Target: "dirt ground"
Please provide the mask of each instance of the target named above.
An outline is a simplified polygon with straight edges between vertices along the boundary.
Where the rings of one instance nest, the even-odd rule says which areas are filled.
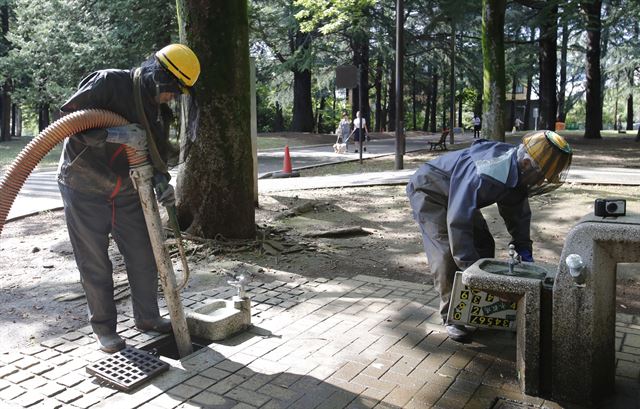
[[[432,283],[418,229],[411,217],[403,186],[381,186],[377,187],[345,188],[282,192],[260,196],[256,217],[259,237],[250,241],[190,239],[186,241],[191,275],[186,291],[201,291],[226,284],[228,274],[251,273],[254,279],[268,281],[276,279],[286,281],[320,277],[347,277],[363,274],[419,283]],[[2,349],[26,346],[87,324],[85,302],[61,210],[9,222],[5,225],[0,244],[3,278],[0,284],[0,337],[3,341]],[[566,234],[581,217],[592,212],[594,199],[598,197],[618,197],[627,199],[629,212],[640,214],[640,189],[635,187],[584,185],[566,185],[550,195],[532,198],[534,254],[537,262],[555,271]],[[583,166],[640,167],[639,145],[630,137],[601,144],[584,143],[580,140],[571,141],[576,152],[574,163]],[[635,274],[619,274],[617,311],[640,315],[640,273],[635,267]],[[124,264],[113,245],[111,249],[116,281],[116,295],[121,313],[131,314]],[[482,210],[496,239],[496,257],[506,259],[509,237],[494,205]],[[422,152],[408,156],[408,163],[426,161],[435,153]],[[180,272],[178,261],[174,259],[176,270]]]

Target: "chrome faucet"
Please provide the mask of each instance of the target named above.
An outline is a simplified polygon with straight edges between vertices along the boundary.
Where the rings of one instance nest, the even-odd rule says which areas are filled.
[[[513,274],[514,272],[514,267],[522,262],[521,256],[516,252],[515,248],[516,247],[512,244],[509,245],[508,255],[509,257],[508,262],[509,270],[509,274]]]
[[[232,277],[235,279],[227,281],[229,285],[230,285],[237,288],[237,296],[241,298],[245,298],[246,296],[246,286],[249,282],[251,278],[243,274],[242,275],[234,276]]]

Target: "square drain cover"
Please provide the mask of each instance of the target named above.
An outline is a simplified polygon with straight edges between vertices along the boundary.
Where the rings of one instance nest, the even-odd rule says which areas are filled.
[[[489,408],[490,409],[530,409],[535,407],[535,406],[522,402],[504,398],[502,397],[497,397]]]
[[[142,383],[169,369],[169,364],[161,360],[147,352],[131,347],[127,347],[122,350],[87,367],[85,371],[121,391],[130,391]]]

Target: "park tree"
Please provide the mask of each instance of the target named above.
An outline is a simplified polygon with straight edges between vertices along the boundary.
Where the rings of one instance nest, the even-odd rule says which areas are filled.
[[[586,106],[585,133],[584,137],[587,139],[600,139],[602,126],[601,69],[600,65],[601,49],[601,14],[602,0],[582,0],[580,5],[586,22],[586,30],[587,36],[585,69],[586,75]]]
[[[505,73],[504,40],[503,34],[505,21],[506,0],[483,0],[482,21],[482,39],[484,79],[483,96],[483,123],[482,132],[484,137],[495,140],[504,141],[505,135],[504,113],[505,103]]]
[[[311,132],[314,127],[314,121],[312,97],[312,68],[314,64],[314,51],[312,46],[316,35],[315,31],[305,31],[301,29],[300,23],[295,17],[300,8],[291,0],[253,0],[251,10],[251,32],[254,51],[260,52],[268,59],[276,59],[279,64],[274,70],[276,76],[286,73],[291,73],[293,77],[291,87],[293,95],[292,105],[293,109],[290,131]]]
[[[178,178],[177,208],[181,226],[193,234],[212,239],[219,235],[229,238],[255,238],[255,219],[253,181],[254,173],[251,146],[250,123],[250,109],[248,7],[246,0],[221,0],[214,2],[204,2],[200,0],[177,0],[178,8],[186,42],[198,56],[202,67],[202,73],[195,86],[200,108],[199,134]]]
[[[12,105],[11,96],[12,81],[10,75],[4,78],[0,78],[1,82],[0,89],[0,141],[9,141],[11,138],[10,128],[11,108]],[[9,0],[0,0],[0,58],[7,56],[10,47],[10,43],[7,37],[9,32],[9,25],[11,9]]]
[[[11,77],[13,86],[12,96],[14,100],[36,109],[41,129],[49,124],[50,112],[55,112],[65,99],[73,93],[79,81],[91,71],[107,68],[130,68],[138,65],[156,50],[170,42],[172,33],[176,33],[174,5],[163,0],[114,0],[107,2],[97,2],[89,0],[66,0],[34,2],[30,0],[13,0],[14,25],[10,27],[8,38],[12,45],[6,57],[0,57],[0,64],[3,74]]]

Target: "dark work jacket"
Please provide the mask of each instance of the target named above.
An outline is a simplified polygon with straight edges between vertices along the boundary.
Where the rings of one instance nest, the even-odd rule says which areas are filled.
[[[434,203],[446,209],[448,238],[452,255],[457,265],[463,270],[480,258],[474,246],[473,233],[473,222],[474,214],[477,210],[495,203],[513,240],[512,241],[518,251],[525,249],[531,250],[530,229],[531,213],[528,201],[527,187],[518,185],[519,173],[517,163],[516,146],[504,143],[489,141],[481,139],[474,142],[469,148],[456,151],[443,155],[422,165],[410,179],[407,190],[416,221],[424,222],[430,219],[427,202]]]
[[[129,166],[123,145],[106,142],[107,129],[93,129],[71,136],[65,140],[58,170],[58,182],[72,189],[110,199],[118,195],[137,195],[129,176]],[[60,109],[64,113],[87,109],[104,109],[120,115],[132,123],[141,124],[135,106],[133,84],[133,70],[118,70],[113,69],[94,72],[81,81],[77,91]],[[143,83],[142,90],[143,105],[154,136],[164,134],[158,118],[158,105]]]

